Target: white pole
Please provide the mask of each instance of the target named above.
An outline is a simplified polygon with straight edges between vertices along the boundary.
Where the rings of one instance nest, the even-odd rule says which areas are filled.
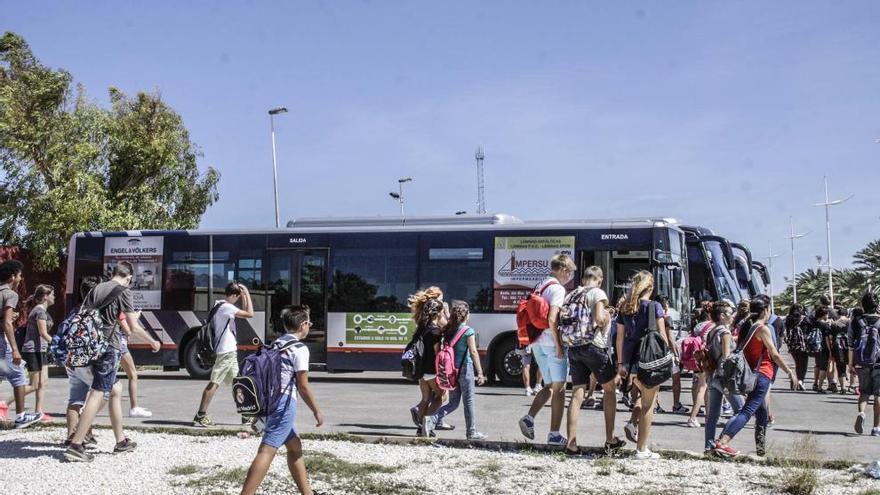
[[[399,197],[400,215],[403,219],[404,215],[404,201],[402,181],[399,181]]]
[[[828,193],[828,180],[827,176],[824,176],[824,182],[825,202],[815,204],[815,206],[825,206],[826,226],[827,256],[828,258],[827,262],[829,285],[829,296],[832,307],[834,306],[833,279],[833,270],[831,256],[831,228],[829,207],[838,205],[847,201],[853,197],[852,194],[844,199],[830,201]]]
[[[277,182],[276,146],[274,126],[274,114],[270,114],[270,122],[272,146],[273,174],[274,205],[275,209],[275,226],[277,230],[280,226],[280,217],[278,193]]]
[[[773,259],[779,257],[779,254],[773,254],[772,246],[772,242],[768,242],[769,246],[768,256],[766,257],[768,261],[768,268],[769,288],[771,303],[771,313],[775,313],[775,302],[773,286]]]
[[[797,304],[797,297],[796,264],[795,255],[794,240],[806,236],[809,232],[801,234],[795,234],[793,226],[793,219],[790,215],[790,235],[786,238],[790,240],[792,265],[792,280],[793,300],[793,304]]]

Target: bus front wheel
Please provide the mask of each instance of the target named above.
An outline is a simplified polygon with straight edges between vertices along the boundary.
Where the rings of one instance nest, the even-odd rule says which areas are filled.
[[[498,344],[494,350],[493,355],[493,369],[499,380],[503,385],[510,386],[517,386],[522,384],[522,362],[520,357],[517,353],[517,339],[514,335],[513,337],[505,339]]]
[[[184,349],[183,357],[184,365],[191,377],[198,379],[206,379],[210,377],[211,371],[211,367],[207,367],[203,365],[198,357],[198,340],[192,337],[187,343]]]

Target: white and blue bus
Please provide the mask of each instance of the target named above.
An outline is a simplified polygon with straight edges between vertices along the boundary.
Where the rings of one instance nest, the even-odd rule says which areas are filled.
[[[153,355],[143,342],[133,341],[130,346],[139,364],[163,366],[167,369],[186,368],[191,375],[204,378],[209,372],[195,359],[194,333],[230,281],[237,280],[249,287],[253,296],[256,317],[238,324],[239,351],[248,352],[264,341],[273,339],[280,327],[279,310],[290,304],[308,304],[314,326],[307,342],[314,364],[331,372],[400,370],[399,355],[414,331],[406,299],[420,287],[439,286],[448,300],[461,299],[470,303],[473,327],[478,330],[478,347],[488,374],[505,383],[519,383],[521,367],[515,348],[515,309],[517,302],[549,273],[548,259],[556,252],[569,253],[580,268],[595,264],[605,271],[605,289],[614,304],[627,289],[627,280],[637,270],[651,270],[657,281],[656,293],[669,297],[670,313],[676,326],[686,325],[692,303],[685,233],[675,220],[662,218],[591,220],[525,221],[506,215],[465,215],[448,217],[316,219],[295,220],[280,230],[91,232],[75,234],[70,241],[66,279],[67,307],[77,303],[77,287],[84,276],[102,276],[116,261],[129,260],[136,267],[132,288],[143,326],[162,342],[162,352]]]

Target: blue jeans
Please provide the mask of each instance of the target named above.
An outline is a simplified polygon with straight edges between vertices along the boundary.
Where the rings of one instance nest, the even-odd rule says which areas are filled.
[[[710,449],[714,448],[716,426],[719,420],[721,413],[721,406],[724,395],[720,387],[713,378],[708,388],[708,402],[706,406],[705,437],[705,449]],[[743,406],[743,397],[740,395],[732,395],[727,397],[735,414],[739,413]]]
[[[765,400],[771,384],[771,379],[760,373],[758,373],[755,389],[746,397],[745,405],[740,409],[739,413],[728,421],[722,434],[733,438],[746,424],[754,415],[756,419],[756,426],[766,427],[769,421],[769,414],[767,409]]]
[[[460,374],[458,384],[455,390],[451,391],[448,403],[440,408],[433,418],[436,423],[440,422],[444,417],[453,412],[458,408],[463,396],[465,408],[464,412],[467,434],[469,436],[475,432],[475,381],[473,365],[470,359],[467,359]]]

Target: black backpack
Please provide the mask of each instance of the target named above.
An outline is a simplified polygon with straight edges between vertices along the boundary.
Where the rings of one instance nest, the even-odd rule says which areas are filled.
[[[201,365],[207,368],[214,365],[216,358],[216,348],[220,341],[223,335],[228,330],[229,324],[229,320],[221,333],[215,339],[213,324],[213,318],[223,303],[218,303],[211,309],[205,322],[199,329],[196,336],[197,344],[197,351],[196,356]]]
[[[422,333],[417,331],[410,342],[406,347],[401,358],[402,376],[410,380],[417,381],[422,378],[423,374],[422,370],[422,366],[424,355],[424,343],[422,337]]]
[[[646,387],[655,387],[665,382],[671,378],[673,365],[673,356],[667,344],[660,335],[656,319],[656,310],[654,306],[655,302],[650,302],[647,308],[649,321],[648,332],[641,338],[639,349],[639,357],[637,377]]]

